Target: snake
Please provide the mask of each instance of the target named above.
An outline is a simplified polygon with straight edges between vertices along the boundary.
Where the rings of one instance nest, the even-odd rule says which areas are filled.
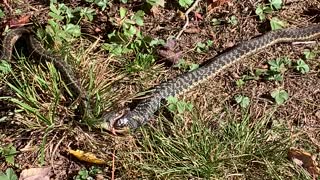
[[[196,86],[200,83],[206,81],[221,72],[235,63],[270,46],[280,43],[286,43],[298,41],[303,41],[315,39],[320,36],[320,24],[315,24],[300,28],[289,28],[271,31],[263,35],[241,43],[221,54],[206,61],[202,66],[195,70],[177,76],[177,77],[161,83],[148,91],[150,93],[147,98],[140,101],[133,109],[119,112],[113,111],[104,113],[101,120],[102,122],[100,125],[105,129],[113,128],[117,133],[117,131],[121,132],[130,130],[133,131],[145,124],[148,123],[156,111],[158,111],[161,106],[161,102],[171,96],[178,96]]]
[[[290,28],[271,31],[263,35],[244,42],[237,45],[230,50],[210,59],[197,69],[180,75],[167,81],[163,82],[149,90],[148,97],[141,100],[133,109],[129,109],[118,111],[105,111],[98,119],[96,126],[113,132],[133,131],[149,122],[155,112],[159,110],[161,106],[161,102],[171,96],[178,96],[191,89],[201,83],[211,78],[237,62],[270,46],[280,43],[285,43],[299,41],[311,40],[320,37],[320,24],[315,24],[301,28]],[[83,115],[86,111],[91,112],[91,108],[88,99],[87,93],[81,85],[75,75],[71,66],[63,60],[60,55],[50,52],[44,48],[33,32],[32,28],[28,27],[21,27],[9,31],[3,40],[1,60],[11,61],[13,48],[17,40],[23,36],[26,37],[29,51],[41,61],[48,61],[52,63],[60,73],[62,78],[75,96],[80,100],[80,110]]]
[[[22,37],[26,40],[27,48],[33,58],[41,62],[51,62],[54,66],[59,72],[63,81],[64,81],[67,86],[71,91],[73,96],[79,99],[79,105],[77,110],[80,116],[84,116],[86,112],[87,113],[91,114],[91,108],[89,104],[88,97],[87,93],[81,85],[72,68],[68,63],[64,61],[61,55],[46,50],[39,40],[37,38],[32,27],[18,27],[20,28],[11,29],[5,36],[2,41],[2,48],[1,53],[0,60],[4,60],[10,62],[12,58],[12,53],[14,46],[18,40]]]

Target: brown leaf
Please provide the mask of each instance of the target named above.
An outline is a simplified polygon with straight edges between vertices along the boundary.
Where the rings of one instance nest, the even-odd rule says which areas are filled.
[[[168,40],[167,40],[166,44],[163,45],[164,48],[170,50],[174,50],[174,49],[176,45],[176,41],[174,39],[170,39]]]
[[[185,20],[185,15],[182,11],[178,10],[177,13],[177,17],[181,19],[181,20]]]
[[[25,15],[23,16],[18,19],[11,19],[9,22],[9,26],[12,27],[19,27],[23,26],[31,21],[30,20],[31,15]]]
[[[50,179],[50,175],[51,169],[50,167],[45,167],[47,168],[36,168],[26,169],[22,171],[20,175],[19,180],[48,180]]]
[[[185,33],[196,34],[196,33],[200,33],[201,30],[198,28],[189,28],[185,30]]]
[[[194,15],[197,20],[199,20],[197,19],[203,20],[203,18],[201,14],[197,12],[194,12]]]
[[[180,59],[182,55],[182,52],[175,52],[171,50],[167,49],[168,50],[164,50],[160,49],[161,50],[157,50],[158,55],[166,59],[172,63],[175,64],[177,64]]]
[[[319,176],[320,170],[316,161],[316,156],[314,156],[307,152],[306,151],[295,148],[290,148],[288,152],[288,157],[296,164],[303,167],[305,169],[309,172],[312,177],[316,178]]]
[[[230,0],[207,0],[208,6],[208,12],[210,12],[214,10],[214,9],[219,7],[223,5],[229,1]]]
[[[165,0],[158,0],[156,4],[152,6],[152,9],[151,7],[150,12],[154,15],[152,16],[156,16],[160,14],[159,6],[163,8],[165,5]]]

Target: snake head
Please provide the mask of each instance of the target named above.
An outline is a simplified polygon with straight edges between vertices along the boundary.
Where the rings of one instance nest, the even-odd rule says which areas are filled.
[[[106,112],[102,114],[101,121],[99,125],[97,125],[101,128],[113,133],[114,134],[121,134],[129,132],[130,128],[128,125],[128,118],[126,118],[126,114],[127,114],[131,111],[128,109],[122,109],[118,111],[116,111]]]

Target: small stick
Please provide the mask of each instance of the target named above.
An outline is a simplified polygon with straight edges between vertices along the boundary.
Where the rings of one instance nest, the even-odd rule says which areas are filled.
[[[114,180],[115,178],[115,150],[113,150],[112,157],[112,169],[111,180]]]
[[[182,34],[186,29],[189,23],[189,19],[188,14],[195,9],[197,5],[201,0],[196,0],[193,4],[185,13],[186,20],[185,24],[176,37],[176,39],[179,39]]]
[[[306,44],[313,44],[317,42],[315,41],[301,41],[299,42],[292,42],[293,45]]]
[[[13,11],[11,7],[8,3],[7,0],[3,0],[3,4],[9,9],[10,13]]]

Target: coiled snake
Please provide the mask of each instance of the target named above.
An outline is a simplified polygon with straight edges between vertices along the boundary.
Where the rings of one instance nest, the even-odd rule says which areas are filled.
[[[149,97],[140,101],[135,108],[126,112],[117,112],[115,111],[102,113],[100,120],[96,126],[109,130],[115,129],[117,131],[115,132],[129,129],[133,130],[147,123],[152,116],[160,107],[162,100],[167,98],[170,96],[176,96],[188,90],[202,82],[210,78],[241,59],[257,52],[260,50],[275,44],[280,43],[309,40],[320,37],[320,24],[317,24],[302,28],[276,30],[238,45],[229,51],[211,59],[203,66],[191,72],[186,73],[154,87],[150,92],[151,92]],[[2,55],[0,59],[10,60],[12,55],[12,49],[16,41],[24,34],[29,34],[27,35],[31,50],[42,59],[52,61],[54,65],[60,72],[64,81],[66,82],[76,96],[80,98],[82,106],[85,110],[90,110],[86,97],[86,93],[78,82],[69,65],[64,62],[59,56],[50,53],[43,49],[40,43],[34,36],[29,28],[20,28],[13,30],[4,38],[3,45]]]

